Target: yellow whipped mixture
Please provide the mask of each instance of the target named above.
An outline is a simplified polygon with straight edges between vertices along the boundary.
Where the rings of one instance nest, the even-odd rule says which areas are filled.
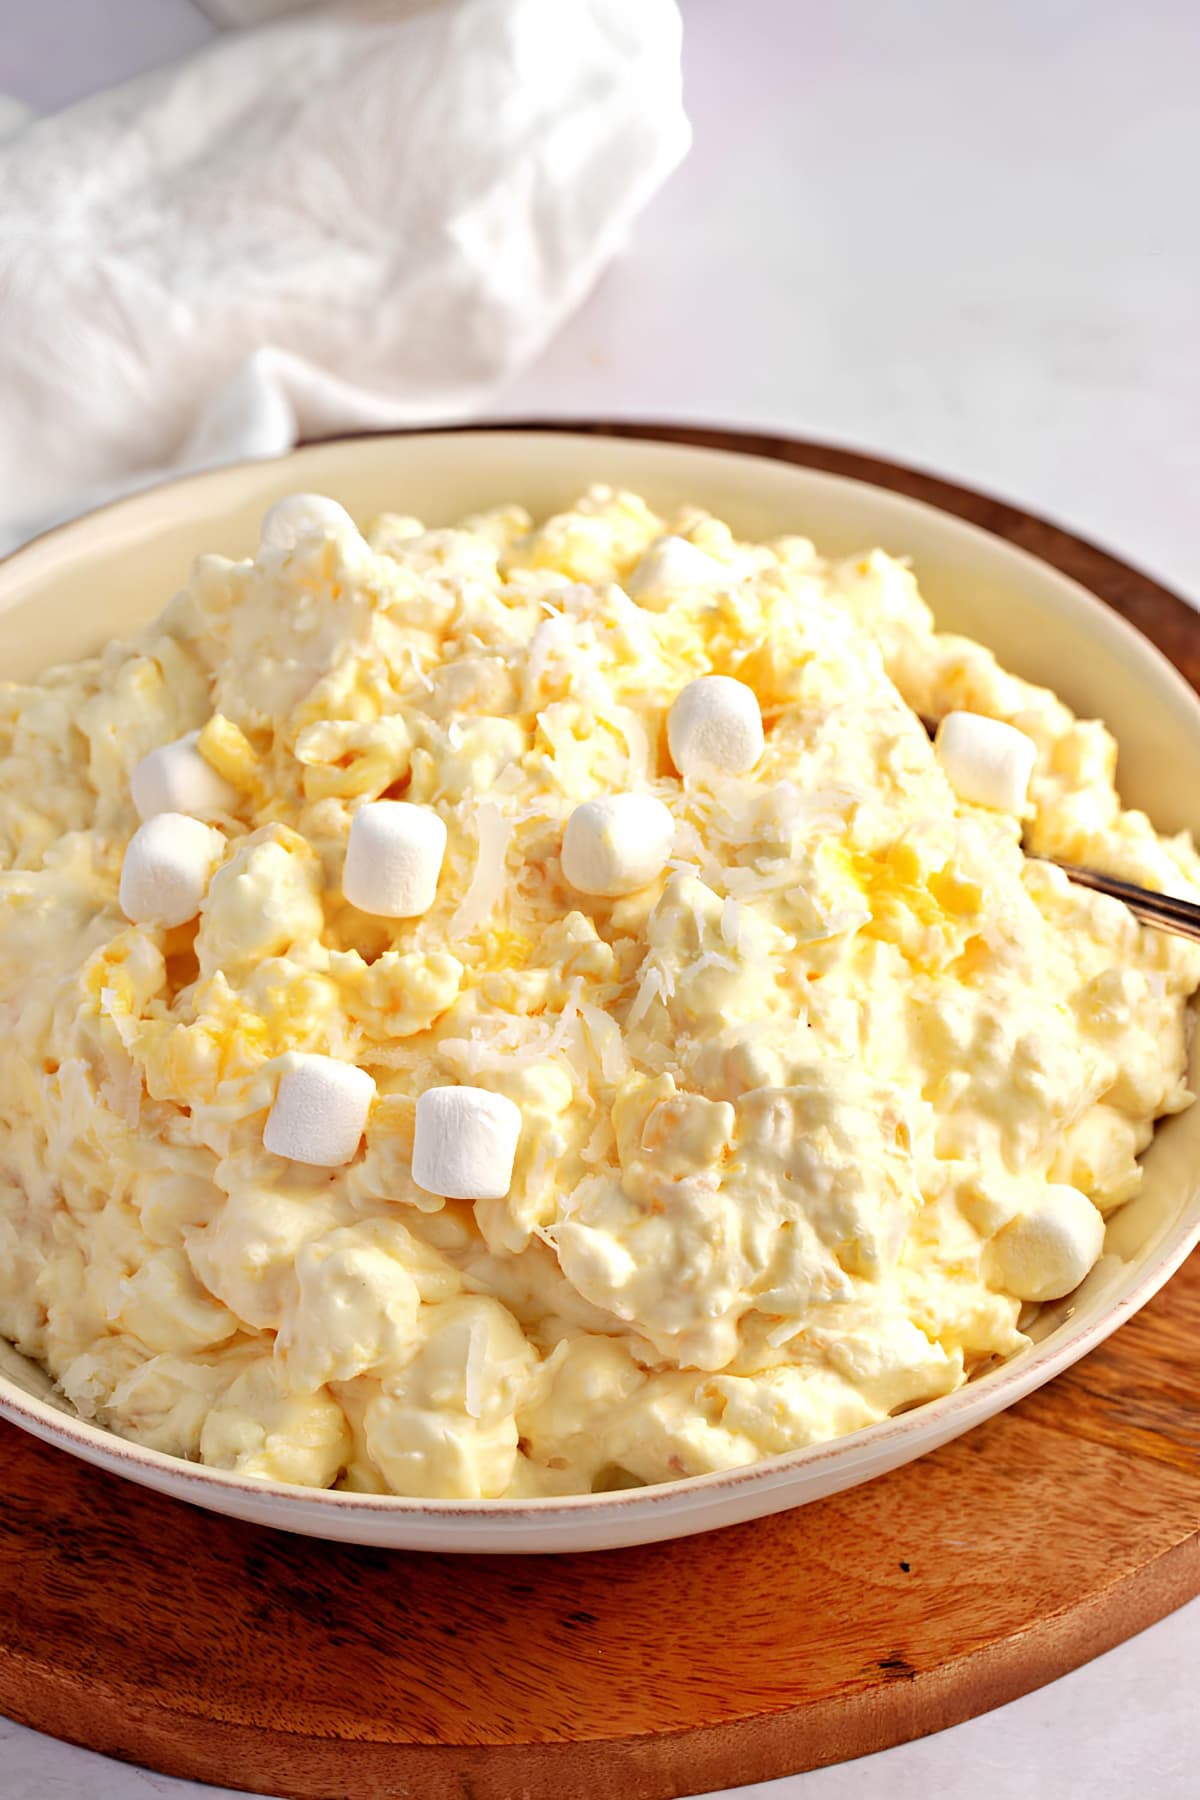
[[[146,1445],[265,1478],[419,1496],[567,1494],[725,1469],[851,1431],[947,1390],[1025,1343],[997,1244],[1054,1183],[1074,1185],[1106,1213],[1134,1193],[1155,1117],[1185,1106],[1185,1001],[1200,979],[1198,955],[1022,853],[1021,845],[1194,895],[1200,867],[1187,839],[1164,840],[1115,798],[1113,739],[967,641],[937,634],[911,571],[882,553],[830,564],[798,536],[750,546],[699,510],[661,521],[637,497],[600,488],[538,528],[515,505],[437,532],[397,515],[238,563],[210,555],[145,634],[28,686],[0,683],[0,1333],[48,1368],[79,1411]],[[117,901],[122,858],[136,825],[129,776],[147,752],[198,728],[201,755],[238,790],[223,858],[195,923],[168,929],[128,924]],[[514,1100],[523,1120],[511,1188],[504,1200],[444,1201],[414,1185],[411,1158],[416,1096],[461,1081]],[[341,868],[354,809],[384,796],[435,807],[449,840],[434,906],[413,921],[368,917],[342,899]],[[299,1049],[354,1062],[378,1084],[360,1151],[345,1168],[309,1167],[266,1152],[261,1139],[284,1057]],[[676,820],[670,864],[648,888],[618,900],[588,899],[562,878],[563,823],[580,800],[626,790],[658,796]],[[668,755],[665,715],[682,686],[709,671],[737,677],[759,698],[767,748],[748,776],[682,782]],[[958,708],[1012,722],[1039,751],[1025,819],[956,800],[919,719]],[[646,549],[669,528],[719,562],[720,580],[624,592]]]

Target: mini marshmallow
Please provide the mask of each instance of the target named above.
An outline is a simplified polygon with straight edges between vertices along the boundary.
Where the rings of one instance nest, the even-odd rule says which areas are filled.
[[[650,610],[664,610],[679,591],[713,586],[729,580],[729,573],[719,562],[682,537],[669,534],[652,544],[635,567],[626,584],[628,595]]]
[[[434,902],[447,841],[447,829],[438,814],[429,807],[397,801],[378,801],[365,804],[353,815],[341,886],[346,900],[361,911],[383,917],[400,918],[423,915]]]
[[[568,818],[562,841],[561,862],[566,882],[582,893],[610,898],[633,893],[658,877],[665,865],[673,843],[674,821],[668,808],[654,797],[642,794],[620,794],[587,801],[577,806]]]
[[[1087,1275],[1102,1253],[1105,1231],[1103,1217],[1087,1196],[1069,1185],[1048,1184],[1033,1207],[1012,1219],[989,1244],[985,1255],[985,1273],[990,1282],[1026,1302],[1046,1302],[1070,1293]]]
[[[175,812],[201,819],[234,812],[239,797],[237,790],[209,764],[196,748],[200,732],[195,731],[152,751],[137,764],[131,776],[131,793],[136,811],[143,822],[164,812]]]
[[[966,711],[948,713],[940,722],[935,741],[935,754],[956,794],[964,800],[996,810],[1019,813],[1024,809],[1029,782],[1037,757],[1037,745],[1024,733],[1006,723]]]
[[[765,747],[761,713],[757,697],[747,685],[729,677],[716,675],[697,678],[682,689],[671,706],[667,722],[668,744],[675,766],[683,776],[744,775],[756,765]]]
[[[335,1168],[350,1163],[359,1147],[377,1086],[370,1075],[354,1065],[323,1054],[292,1053],[286,1061],[263,1132],[263,1146],[271,1153],[299,1163]]]
[[[338,503],[322,495],[299,493],[285,497],[273,505],[263,517],[260,535],[260,553],[288,554],[305,538],[349,534],[359,535],[351,515]]]
[[[174,927],[197,917],[212,875],[225,856],[226,838],[218,829],[174,811],[155,814],[134,833],[126,849],[120,878],[119,901],[125,916],[133,923]]]
[[[417,1099],[412,1160],[412,1180],[424,1191],[454,1200],[502,1199],[508,1194],[523,1119],[519,1107],[506,1097],[471,1085],[430,1087]]]

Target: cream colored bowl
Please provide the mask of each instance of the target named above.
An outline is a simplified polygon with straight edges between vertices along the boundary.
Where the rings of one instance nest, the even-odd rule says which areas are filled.
[[[910,555],[941,626],[983,640],[1013,671],[1055,688],[1074,709],[1104,718],[1121,742],[1121,795],[1168,831],[1199,823],[1186,809],[1200,789],[1200,703],[1163,657],[1126,623],[1052,568],[961,521],[888,491],[776,462],[652,442],[553,434],[479,433],[349,440],[177,482],[89,516],[28,546],[0,568],[0,666],[8,678],[27,678],[150,619],[178,586],[197,552],[252,553],[262,510],[287,492],[316,490],[334,496],[360,517],[393,508],[438,525],[497,502],[519,500],[537,515],[558,509],[598,479],[635,488],[662,510],[684,501],[702,502],[747,537],[801,532],[835,555],[875,546]],[[0,1414],[53,1445],[153,1488],[236,1517],[312,1535],[386,1547],[498,1552],[583,1550],[663,1540],[790,1508],[852,1486],[930,1451],[1019,1399],[1094,1348],[1158,1290],[1200,1238],[1200,1110],[1199,1106],[1164,1125],[1147,1155],[1144,1188],[1109,1224],[1105,1256],[1077,1294],[1042,1313],[1032,1347],[957,1392],[839,1440],[736,1471],[615,1493],[528,1502],[421,1501],[310,1490],[243,1478],[140,1448],[73,1416],[41,1371],[0,1341]]]

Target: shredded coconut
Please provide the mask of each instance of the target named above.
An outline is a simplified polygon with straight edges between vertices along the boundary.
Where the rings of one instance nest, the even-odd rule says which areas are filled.
[[[506,858],[513,831],[513,824],[492,801],[482,801],[476,806],[477,859],[470,883],[461,903],[449,921],[448,932],[451,938],[465,937],[489,920],[497,903],[504,894],[506,882]]]
[[[807,933],[797,933],[794,938],[797,944],[817,943],[855,932],[870,921],[872,916],[870,909],[865,907],[846,907],[838,909],[822,917],[816,929]]]
[[[714,967],[736,974],[736,964],[727,956],[715,951],[704,951],[687,969],[684,977],[689,980],[700,975],[708,968]]]
[[[653,964],[644,969],[640,981],[638,992],[633,1001],[626,1019],[626,1029],[633,1029],[647,1013],[656,999],[665,999],[667,995],[667,984],[662,970]]]
[[[610,1111],[602,1108],[587,1142],[580,1151],[581,1161],[590,1167],[608,1160],[614,1137]]]
[[[628,1072],[629,1064],[620,1029],[615,1020],[599,1007],[584,1004],[579,1009],[593,1049],[598,1057],[603,1081],[615,1086]]]
[[[486,1024],[473,1027],[468,1038],[443,1038],[438,1047],[442,1058],[471,1076],[484,1070],[526,1066],[549,1059],[560,1052],[571,1052],[579,1021],[578,995],[583,982],[576,977],[563,1009],[552,1028],[545,1019],[511,1015],[489,1019]],[[387,1061],[381,1054],[377,1060]]]

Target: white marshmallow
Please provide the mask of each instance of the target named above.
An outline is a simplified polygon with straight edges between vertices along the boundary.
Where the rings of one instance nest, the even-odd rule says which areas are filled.
[[[678,593],[691,589],[711,587],[730,581],[729,573],[722,564],[682,537],[669,534],[649,546],[625,584],[628,594],[649,610],[664,610]]]
[[[1024,733],[1006,723],[966,711],[948,713],[940,723],[935,741],[935,753],[953,789],[961,799],[996,810],[1019,813],[1024,809],[1029,782],[1037,757],[1037,745]]]
[[[359,535],[352,517],[340,504],[322,495],[299,493],[285,497],[273,505],[263,517],[260,535],[260,553],[279,555],[289,553],[305,538],[352,534],[356,539]]]
[[[352,1064],[322,1054],[292,1053],[286,1060],[263,1132],[263,1146],[271,1153],[299,1163],[327,1167],[343,1166],[353,1159],[361,1140],[376,1089],[372,1076]]]
[[[418,1188],[446,1198],[469,1200],[505,1198],[511,1185],[514,1159],[522,1127],[521,1109],[507,1097],[468,1085],[434,1087],[427,1090],[417,1099],[411,1175]]]
[[[400,801],[378,801],[365,804],[353,816],[341,884],[345,898],[359,910],[382,917],[402,918],[422,915],[433,904],[446,847],[447,831],[442,819],[431,808]]]
[[[131,778],[131,793],[135,808],[143,821],[165,812],[175,812],[202,819],[216,815],[233,813],[238,801],[238,791],[208,763],[196,748],[200,732],[194,731],[149,753],[136,765]]]
[[[134,833],[126,849],[120,878],[119,901],[125,916],[134,923],[174,927],[195,918],[203,902],[212,875],[223,859],[227,840],[218,829],[176,812],[164,812],[154,815]]]
[[[642,794],[618,794],[580,803],[568,818],[562,841],[561,862],[565,878],[572,887],[591,896],[614,897],[634,893],[661,874],[671,850],[675,823],[668,808],[654,797]]]
[[[1103,1217],[1087,1196],[1069,1185],[1048,1184],[1030,1209],[1011,1220],[988,1245],[984,1260],[987,1280],[1022,1300],[1041,1303],[1067,1295],[1084,1279],[1102,1253],[1105,1231]]]
[[[716,675],[697,678],[681,689],[670,709],[667,722],[668,744],[675,766],[683,776],[747,774],[760,759],[765,745],[760,706],[751,688],[730,677]]]

